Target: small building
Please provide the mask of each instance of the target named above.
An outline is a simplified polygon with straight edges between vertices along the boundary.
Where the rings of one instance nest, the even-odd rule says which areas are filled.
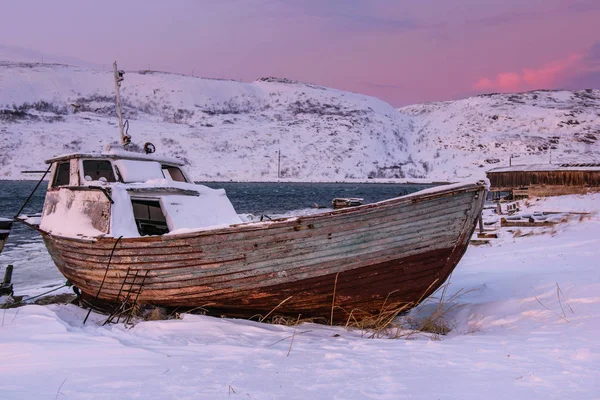
[[[562,163],[560,164],[540,164],[516,165],[491,169],[486,173],[491,185],[490,191],[494,193],[509,192],[515,197],[542,196],[551,196],[571,194],[582,194],[595,191],[600,191],[600,163]]]

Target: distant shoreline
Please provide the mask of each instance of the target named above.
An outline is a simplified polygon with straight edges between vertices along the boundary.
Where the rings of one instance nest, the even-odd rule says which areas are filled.
[[[263,183],[296,183],[319,184],[394,184],[417,185],[429,185],[436,186],[452,184],[457,182],[441,181],[426,181],[398,179],[379,179],[351,180],[335,181],[319,180],[311,181],[296,179],[281,179],[277,180],[203,180],[193,181],[196,183]],[[0,182],[37,182],[39,179],[0,179]],[[44,179],[44,181],[48,181],[48,179]]]

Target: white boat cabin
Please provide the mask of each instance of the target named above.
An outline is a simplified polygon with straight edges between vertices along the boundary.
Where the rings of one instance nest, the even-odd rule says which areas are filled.
[[[191,231],[218,228],[242,222],[232,206],[223,189],[213,189],[194,183],[183,169],[183,163],[177,160],[160,158],[148,155],[123,151],[94,154],[73,154],[56,157],[47,161],[51,166],[48,188],[40,223],[40,229],[53,234],[74,237],[96,237],[100,236],[131,237],[184,233]]]

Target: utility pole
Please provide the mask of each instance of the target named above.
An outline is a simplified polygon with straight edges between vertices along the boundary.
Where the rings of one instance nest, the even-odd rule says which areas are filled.
[[[279,147],[278,154],[278,178],[280,178],[281,177],[280,172],[281,156],[281,150]]]

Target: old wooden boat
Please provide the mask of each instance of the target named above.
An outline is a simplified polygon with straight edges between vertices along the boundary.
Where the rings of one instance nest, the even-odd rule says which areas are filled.
[[[481,212],[486,188],[483,182],[443,186],[376,203],[312,215],[259,222],[241,222],[224,192],[193,184],[179,162],[140,154],[139,153],[74,154],[50,159],[51,175],[39,229],[51,256],[58,269],[85,295],[118,304],[134,291],[139,302],[172,307],[203,307],[210,311],[232,315],[264,315],[276,308],[277,313],[329,318],[334,305],[334,320],[344,320],[351,313],[356,317],[379,313],[384,304],[416,304],[442,285],[463,255]]]
[[[316,317],[344,321],[351,315],[357,319],[378,313],[388,305],[414,306],[443,284],[465,251],[482,209],[486,188],[483,182],[448,185],[380,202],[311,215],[258,222],[242,222],[224,192],[193,183],[179,161],[134,152],[114,149],[105,153],[64,155],[50,159],[50,180],[39,225],[20,219],[38,229],[58,269],[87,297],[117,304],[128,300],[169,307],[201,307],[211,312],[235,316],[265,315],[273,312],[295,316]],[[114,67],[121,143],[126,150],[131,138],[123,132],[118,88],[123,75]],[[153,145],[143,146],[151,152]]]

